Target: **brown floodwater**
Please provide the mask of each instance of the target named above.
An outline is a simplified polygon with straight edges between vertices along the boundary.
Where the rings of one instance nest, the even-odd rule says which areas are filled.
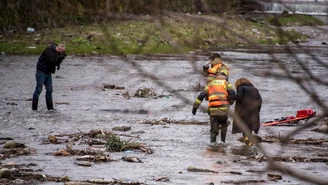
[[[247,148],[237,140],[241,135],[231,135],[231,125],[228,130],[227,147],[217,150],[209,147],[209,125],[167,124],[140,124],[146,121],[160,120],[164,118],[179,121],[191,121],[208,122],[208,115],[199,109],[196,116],[191,115],[192,104],[199,92],[194,90],[199,84],[203,87],[205,82],[200,72],[208,56],[198,55],[172,55],[149,56],[129,55],[125,57],[103,56],[86,57],[68,56],[64,61],[60,70],[53,75],[55,112],[46,111],[44,92],[40,95],[39,111],[31,111],[31,99],[35,86],[35,68],[38,56],[16,56],[2,55],[0,59],[0,137],[12,137],[15,141],[25,143],[28,147],[36,149],[36,154],[4,159],[1,163],[14,161],[18,164],[35,163],[37,169],[42,169],[40,173],[53,176],[67,176],[72,180],[103,179],[121,179],[143,182],[147,184],[207,184],[212,182],[216,184],[225,184],[222,182],[264,180],[263,184],[308,184],[310,183],[282,174],[282,180],[272,181],[268,180],[266,171],[267,163],[256,159],[262,155],[256,147]],[[291,54],[280,52],[270,54],[266,51],[273,51],[278,48],[268,48],[260,50],[233,50],[220,52],[231,71],[229,81],[233,84],[240,77],[249,78],[259,90],[263,99],[261,114],[262,122],[289,115],[295,115],[297,110],[311,108],[320,113],[322,109],[300,86],[291,80],[284,78],[284,73],[279,66],[284,65],[291,74],[298,77],[306,77],[308,73],[302,66],[303,63],[314,76],[328,83],[327,48],[314,46],[310,52],[303,52],[298,48],[294,49],[295,53]],[[66,143],[58,144],[43,144],[49,135],[85,132],[95,129],[111,130],[117,126],[131,126],[131,130],[124,132],[112,131],[121,135],[122,139],[139,142],[154,150],[153,155],[137,151],[115,152],[106,152],[109,156],[117,161],[95,164],[90,167],[79,166],[75,164],[77,156],[53,156],[48,154],[66,148]],[[278,143],[261,143],[262,147],[272,156],[316,157],[318,153],[328,154],[328,142],[321,145],[312,145],[290,144],[282,146]],[[297,171],[319,178],[326,178],[328,166],[325,162],[283,162],[283,164]],[[327,105],[328,93],[328,86],[309,79],[304,85],[314,91],[323,104]],[[298,126],[280,126],[278,127],[261,127],[259,135],[286,135]],[[301,139],[315,138],[320,139],[328,139],[327,135],[311,131],[312,127],[295,134],[294,138]],[[152,88],[160,98],[142,98],[134,97],[134,93],[141,87]],[[134,156],[140,158],[144,163],[129,163],[120,159],[124,156]],[[192,172],[186,171],[189,166],[217,171],[219,173]],[[102,89],[103,84],[112,84],[125,89]],[[86,144],[74,142],[73,148],[87,148]],[[168,177],[168,183],[154,180],[163,177]],[[138,110],[148,110],[149,114],[138,114]],[[62,184],[64,183],[45,182],[39,184]],[[268,72],[279,76],[267,76]],[[206,108],[206,101],[201,104]],[[102,111],[107,109],[117,111]]]

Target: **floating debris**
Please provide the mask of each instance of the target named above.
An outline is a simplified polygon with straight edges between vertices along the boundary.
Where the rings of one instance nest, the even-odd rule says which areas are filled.
[[[114,161],[113,159],[109,158],[105,155],[96,155],[98,156],[90,155],[83,155],[85,156],[81,156],[76,159],[76,160],[81,161],[97,162],[105,162]]]
[[[52,135],[49,135],[48,138],[51,143],[56,144],[58,143],[57,137]]]
[[[203,122],[187,120],[175,120],[167,118],[161,118],[163,119],[155,120],[147,120],[139,123],[144,124],[158,125],[167,124],[174,124],[191,125],[207,125],[210,123],[208,122]]]
[[[103,83],[102,88],[103,90],[108,89],[125,89],[125,87],[122,87],[114,85]]]
[[[76,165],[80,166],[91,167],[92,165],[92,163],[88,162],[75,162]]]
[[[131,130],[131,126],[118,126],[111,129],[114,131],[127,131]]]
[[[116,113],[129,114],[151,114],[151,111],[143,109],[135,109],[131,110],[127,109],[100,109],[100,111],[104,111],[112,113]]]
[[[234,174],[238,175],[242,175],[242,173],[240,172],[233,171],[229,171],[227,172],[223,172],[226,173]]]
[[[153,179],[154,181],[167,182],[170,180],[168,176],[164,176],[166,177],[155,178]]]
[[[290,138],[285,142],[283,143],[298,144],[303,144],[320,145],[324,143],[324,142],[328,142],[328,139],[316,139],[312,138],[300,139],[294,139]],[[257,139],[262,142],[274,143],[282,141],[280,140],[282,139],[278,136],[269,135],[267,136],[263,136],[262,138],[258,136],[258,138]]]
[[[37,166],[37,165],[33,163],[25,164],[17,164],[13,162],[9,162],[11,163],[6,163],[4,164],[0,163],[0,184],[4,185],[19,184],[39,184],[38,182],[42,183],[47,182],[65,182],[70,180],[67,176],[59,177],[54,177],[49,175],[34,173],[30,173],[33,172],[42,171],[42,169],[37,169],[35,170],[30,168],[32,165],[32,167]]]
[[[120,137],[114,134],[111,135],[111,136],[107,138],[106,146],[106,150],[109,151],[115,152],[119,152],[127,150],[140,149],[142,145],[139,143],[135,142],[131,142],[130,143],[131,139],[127,141],[128,140],[121,140]]]
[[[65,185],[94,185],[98,184],[115,185],[141,185],[146,184],[141,182],[136,181],[126,180],[120,180],[112,178],[114,179],[112,180],[107,180],[99,179],[89,180],[75,181],[71,181],[65,182]]]
[[[138,88],[134,95],[134,97],[145,98],[155,98],[156,96],[155,90],[152,88],[140,87],[142,88]]]
[[[122,158],[123,162],[124,161],[138,163],[142,163],[142,160],[138,159],[140,158],[134,157],[129,157],[125,156],[123,157]]]
[[[219,183],[234,184],[248,184],[252,183],[250,184],[257,183],[255,184],[266,182],[265,180],[238,180],[236,181],[222,181]]]
[[[25,144],[16,142],[14,141],[8,141],[3,145],[4,150],[0,150],[0,160],[5,160],[3,159],[10,158],[25,155],[31,155],[32,153],[36,153],[36,150],[31,148],[26,147]]]
[[[3,147],[6,149],[21,148],[25,148],[26,147],[25,144],[16,142],[14,141],[9,141],[5,143]]]
[[[53,153],[52,155],[55,156],[70,156],[70,153],[65,150],[60,150],[58,151]]]
[[[290,162],[309,162],[307,163],[311,162],[313,163],[316,162],[328,162],[328,158],[318,157],[307,157],[291,156],[275,156],[277,157],[273,157],[274,162],[275,161]],[[267,158],[263,157],[262,161],[266,161],[266,159]]]
[[[218,173],[218,171],[216,171],[208,169],[197,168],[192,166],[189,166],[187,169],[187,171],[192,172],[205,172],[209,173],[207,172],[212,173]]]
[[[282,180],[282,176],[279,174],[267,174],[268,180],[273,181]]]

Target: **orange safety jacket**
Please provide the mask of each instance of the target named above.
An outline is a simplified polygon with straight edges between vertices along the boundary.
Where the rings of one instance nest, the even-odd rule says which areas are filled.
[[[228,66],[221,62],[222,63],[219,63],[210,68],[208,68],[208,82],[209,82],[215,79],[217,75],[217,72],[220,71],[221,73],[221,71],[228,77],[229,77],[229,73],[230,73]],[[221,67],[225,68],[221,70],[220,69]]]
[[[228,106],[230,105],[228,101],[227,102],[228,91],[227,93],[228,87],[228,82],[225,80],[214,80],[208,84],[208,107],[223,107]]]

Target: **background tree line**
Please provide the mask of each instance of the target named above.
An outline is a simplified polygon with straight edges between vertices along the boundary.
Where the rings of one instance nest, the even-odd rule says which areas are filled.
[[[43,27],[63,27],[72,24],[86,24],[101,21],[107,21],[112,19],[114,14],[148,14],[159,13],[162,11],[168,11],[190,13],[196,13],[200,12],[205,13],[219,13],[237,10],[241,3],[241,0],[95,0],[16,0],[1,0],[0,5],[0,30],[17,29],[25,29],[30,26],[39,29]]]

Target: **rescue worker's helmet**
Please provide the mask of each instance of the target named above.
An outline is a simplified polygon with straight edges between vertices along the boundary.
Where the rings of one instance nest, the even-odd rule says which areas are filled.
[[[212,60],[216,58],[221,58],[221,55],[218,53],[213,53],[215,54],[211,54],[213,55],[208,58],[211,60]]]
[[[217,80],[226,80],[227,78],[226,74],[222,72],[220,73],[218,73],[216,77]]]

